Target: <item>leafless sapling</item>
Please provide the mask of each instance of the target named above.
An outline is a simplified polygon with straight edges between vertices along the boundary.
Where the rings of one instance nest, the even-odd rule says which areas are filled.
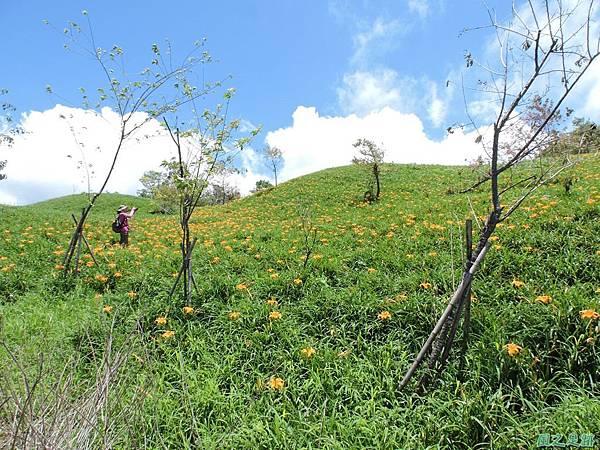
[[[595,22],[597,11],[594,0],[571,2],[549,0],[544,2],[527,1],[519,9],[513,4],[511,18],[507,23],[498,21],[494,11],[488,9],[490,24],[484,28],[493,30],[500,61],[494,66],[479,64],[469,52],[466,57],[468,70],[478,69],[479,87],[476,92],[488,103],[494,105],[495,119],[484,127],[478,126],[470,112],[465,96],[466,113],[487,156],[486,173],[476,182],[463,192],[469,192],[480,186],[489,185],[490,209],[471,257],[467,263],[460,282],[445,310],[400,383],[400,389],[406,385],[429,352],[447,356],[453,340],[443,340],[443,331],[452,326],[448,319],[460,320],[462,308],[475,271],[481,264],[490,246],[490,239],[498,224],[509,218],[532,193],[575,162],[569,157],[545,158],[545,150],[556,140],[556,134],[549,131],[565,101],[600,55],[600,37]],[[527,120],[527,114],[541,105],[547,105],[546,111],[534,120]]]

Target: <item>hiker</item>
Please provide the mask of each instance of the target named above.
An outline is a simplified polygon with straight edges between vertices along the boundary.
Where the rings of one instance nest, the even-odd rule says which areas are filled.
[[[120,233],[120,243],[122,247],[127,247],[128,245],[129,226],[128,219],[132,218],[136,212],[138,208],[135,207],[131,208],[125,205],[121,205],[117,210],[117,216],[115,221],[113,224],[113,231]]]

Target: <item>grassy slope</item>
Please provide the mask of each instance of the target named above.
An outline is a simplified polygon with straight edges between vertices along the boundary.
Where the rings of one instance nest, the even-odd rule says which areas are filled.
[[[142,317],[145,363],[131,359],[125,376],[133,384],[148,376],[152,382],[137,435],[121,435],[123,446],[141,445],[143,433],[157,446],[249,447],[404,448],[474,448],[479,443],[497,448],[534,448],[537,433],[592,432],[599,429],[597,321],[582,320],[578,311],[600,308],[600,212],[600,163],[592,157],[572,173],[578,178],[569,196],[560,183],[539,190],[516,216],[498,230],[498,238],[474,286],[473,332],[464,382],[456,382],[457,366],[452,362],[437,388],[424,397],[396,392],[397,383],[445,305],[460,273],[462,225],[471,207],[466,196],[445,194],[469,174],[469,169],[386,165],[383,171],[383,197],[378,204],[366,205],[359,201],[363,175],[357,167],[330,169],[285,183],[276,189],[225,206],[202,209],[194,219],[193,230],[200,242],[193,260],[200,291],[192,302],[197,314],[184,315],[181,300],[166,298],[178,263],[176,218],[142,214],[135,219],[134,245],[126,250],[111,247],[110,223],[115,205],[141,201],[114,195],[106,196],[93,214],[87,233],[101,260],[100,267],[84,267],[79,282],[62,281],[53,268],[67,244],[69,228],[67,212],[77,212],[81,199],[68,197],[28,207],[0,208],[2,220],[0,306],[4,322],[3,337],[31,363],[39,350],[32,340],[43,340],[52,351],[49,364],[59,367],[65,360],[97,348],[113,318],[121,337],[132,331],[135,319]],[[309,209],[320,240],[307,269],[302,270],[303,238],[299,209]],[[482,217],[488,203],[483,191],[470,197],[473,207]],[[512,341],[524,348],[517,357],[508,358],[504,345]],[[285,388],[279,392],[268,387],[273,377],[283,378]],[[317,352],[308,360],[300,350],[312,346]],[[382,322],[377,314],[389,310],[392,319]],[[156,325],[156,316],[167,316],[167,325]],[[552,296],[549,305],[536,300],[541,295]],[[280,311],[279,320],[268,320],[270,311]],[[109,316],[101,311],[104,304],[114,306]],[[176,332],[170,339],[160,337],[166,329]],[[526,283],[520,289],[511,285],[515,278]],[[230,312],[240,312],[238,320],[230,320]],[[265,303],[270,297],[278,300],[276,306]]]

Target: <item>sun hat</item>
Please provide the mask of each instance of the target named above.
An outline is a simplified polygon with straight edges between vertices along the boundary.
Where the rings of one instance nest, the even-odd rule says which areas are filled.
[[[120,205],[117,210],[118,214],[119,213],[127,209],[127,206],[125,205]]]

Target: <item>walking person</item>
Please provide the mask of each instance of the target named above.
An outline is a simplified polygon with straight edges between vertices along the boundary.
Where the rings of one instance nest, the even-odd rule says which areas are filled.
[[[133,217],[138,209],[137,207],[130,208],[126,205],[121,205],[117,210],[117,216],[113,224],[113,231],[120,233],[120,245],[123,247],[127,247],[129,243],[129,239],[128,239],[130,227],[129,224],[129,219],[133,218]]]

